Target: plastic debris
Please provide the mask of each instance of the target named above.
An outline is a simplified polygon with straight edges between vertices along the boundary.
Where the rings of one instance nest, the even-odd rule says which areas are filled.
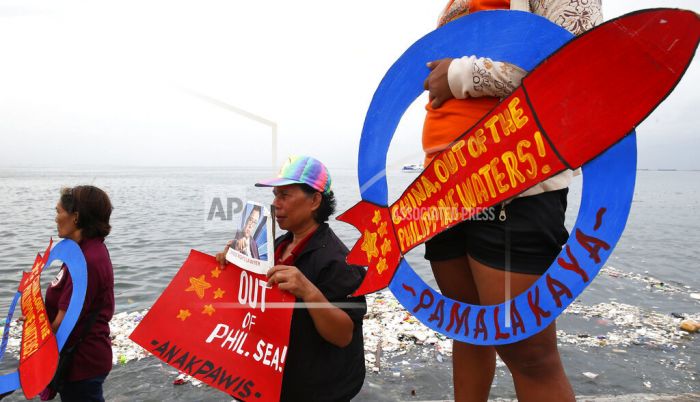
[[[181,374],[183,373],[179,374],[173,382],[173,385],[182,385],[186,383],[185,378],[185,374]]]
[[[586,377],[590,379],[594,379],[598,377],[599,375],[600,374],[589,372],[583,372],[582,374]]]
[[[656,292],[673,293],[687,293],[688,289],[687,287],[681,285],[677,285],[666,283],[652,276],[648,275],[648,271],[645,271],[645,274],[641,274],[632,272],[625,272],[617,269],[611,266],[604,266],[599,273],[612,277],[633,280],[633,281],[645,283],[648,289]],[[700,299],[700,293],[690,293],[690,297],[696,299]]]
[[[173,382],[173,385],[181,385],[189,383],[194,386],[199,387],[203,384],[202,382],[191,376],[187,375],[183,372],[179,372],[179,373]]]
[[[603,318],[612,323],[608,332],[603,335],[593,337],[588,334],[569,334],[562,330],[557,331],[559,343],[590,347],[613,347],[617,349],[633,345],[642,345],[661,346],[671,348],[675,348],[679,342],[687,337],[688,333],[680,330],[678,326],[681,320],[670,315],[662,314],[635,306],[617,302],[601,303],[593,305],[586,305],[576,300],[565,310],[564,314],[570,314],[580,316],[590,320]],[[690,319],[697,320],[698,317],[687,314],[683,314]]]
[[[677,311],[671,314],[661,314],[650,309],[617,302],[613,299],[608,302],[589,305],[576,300],[564,311],[564,315],[580,317],[585,320],[591,320],[596,333],[587,333],[585,329],[569,333],[563,330],[557,331],[559,345],[570,345],[580,348],[609,348],[610,353],[627,354],[626,348],[636,345],[659,347],[665,350],[683,347],[692,337],[691,332],[700,331],[700,313]],[[368,312],[363,324],[366,367],[369,372],[379,373],[384,368],[394,371],[397,363],[389,364],[390,359],[403,355],[410,351],[418,351],[425,359],[440,362],[450,362],[452,353],[452,340],[426,327],[402,307],[389,291],[367,295]],[[140,360],[150,354],[127,338],[149,310],[116,313],[110,323],[114,364],[125,365],[134,360]],[[601,272],[617,278],[624,278],[658,284],[662,282],[646,275],[624,272],[606,266]],[[7,352],[15,357],[19,356],[21,327],[14,319],[11,323]],[[665,292],[683,292],[690,295],[690,288],[666,284],[657,288]],[[690,362],[678,360],[663,363],[677,368],[686,367]],[[199,380],[182,377],[183,383],[200,384]],[[688,322],[696,323],[695,331],[688,331]],[[499,358],[496,367],[506,367]],[[404,359],[402,365],[411,364]],[[700,300],[700,293],[691,293],[697,295]]]
[[[685,320],[680,323],[680,329],[690,333],[694,333],[700,331],[700,322],[695,321],[691,320]]]

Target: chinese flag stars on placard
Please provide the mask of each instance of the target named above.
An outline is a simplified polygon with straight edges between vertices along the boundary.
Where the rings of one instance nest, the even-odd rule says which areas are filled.
[[[366,253],[368,262],[371,262],[371,259],[378,256],[377,246],[376,245],[377,237],[376,233],[365,230],[364,235],[364,239],[361,248]]]
[[[206,314],[210,316],[216,311],[212,304],[208,304],[204,306],[204,310],[203,308],[202,314]]]
[[[187,309],[180,309],[178,314],[177,317],[179,319],[183,321],[185,321],[191,314],[189,310]]]
[[[381,220],[381,214],[379,210],[378,209],[374,211],[374,215],[372,219],[372,221],[375,225],[379,225],[379,223]]]
[[[211,287],[211,284],[204,279],[205,275],[202,275],[197,278],[191,276],[189,280],[190,285],[185,291],[189,292],[190,291],[194,291],[200,299],[204,299],[205,290]]]
[[[222,270],[217,266],[209,272],[211,277],[208,282],[205,273],[197,277],[191,276],[188,281],[189,285],[185,290],[185,292],[194,292],[199,299],[206,303],[212,300],[208,298],[212,295],[207,293],[207,290],[213,287],[212,283],[214,279],[218,279],[222,272]],[[200,313],[211,316],[217,311],[213,303],[203,304],[203,308]],[[227,292],[220,287],[218,287],[213,292],[213,300],[222,299]],[[184,321],[192,315],[189,309],[180,309],[177,318]]]
[[[387,227],[387,222],[382,221],[380,210],[375,210],[371,222],[377,227],[376,232],[365,230],[363,237],[363,242],[360,249],[366,253],[368,265],[371,261],[373,257],[379,257],[379,261],[375,265],[377,272],[381,275],[388,267],[386,260],[387,254],[392,250],[391,243],[388,238],[384,237],[388,234]],[[383,242],[379,248],[377,246],[377,241],[384,238]]]

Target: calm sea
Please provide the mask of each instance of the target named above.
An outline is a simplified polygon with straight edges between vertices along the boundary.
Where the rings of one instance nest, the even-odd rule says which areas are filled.
[[[61,187],[91,183],[108,191],[114,205],[112,234],[106,240],[114,264],[117,311],[130,311],[150,307],[193,248],[210,254],[221,250],[236,228],[236,199],[250,199],[265,203],[271,200],[271,190],[252,187],[256,180],[271,175],[269,169],[218,168],[120,168],[98,169],[0,168],[0,311],[4,314],[15,291],[23,270],[28,270],[37,252],[44,250],[51,236],[56,236],[54,209]],[[700,303],[687,295],[700,291],[700,277],[697,273],[700,238],[700,172],[664,171],[639,171],[632,210],[626,229],[608,264],[620,270],[654,276],[661,281],[688,289],[686,293],[652,293],[642,282],[629,282],[621,287],[602,275],[580,297],[585,304],[593,304],[615,300],[666,314],[674,312],[698,313]],[[595,352],[563,347],[562,355],[577,392],[587,394],[646,392],[698,392],[698,342],[696,338],[684,348],[684,356],[694,360],[682,370],[651,364],[676,351],[631,350],[623,357],[617,355],[605,357]],[[107,383],[106,394],[116,400],[154,400],[165,399],[228,400],[224,395],[215,391],[190,387],[190,391],[171,391],[171,378],[160,372],[164,369],[152,358],[115,369]],[[382,400],[410,399],[410,387],[425,389],[418,399],[441,399],[450,397],[449,363],[418,361],[411,367],[412,377],[402,377],[400,381],[378,375],[368,376],[367,385],[358,399]],[[344,211],[360,199],[354,170],[332,170],[339,212]],[[395,198],[416,175],[397,172],[389,175],[390,192]],[[408,256],[410,264],[427,280],[434,285],[420,247]],[[573,225],[580,197],[580,178],[571,188],[567,218],[569,226]],[[349,247],[359,237],[355,229],[334,220],[331,225]],[[578,374],[584,371],[611,373],[606,383],[592,383]],[[505,378],[497,379],[493,396],[512,396],[512,386]],[[232,205],[230,216],[211,215],[212,205],[219,201],[225,207]],[[559,324],[561,329],[593,325],[567,320]],[[51,281],[57,267],[45,270],[43,282]],[[147,385],[125,388],[135,378]],[[642,384],[653,377],[653,390]]]

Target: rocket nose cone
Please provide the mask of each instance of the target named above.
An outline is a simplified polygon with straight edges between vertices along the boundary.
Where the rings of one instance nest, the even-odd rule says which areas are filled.
[[[632,13],[606,23],[573,40],[553,54],[522,81],[543,129],[563,158],[573,167],[580,166],[617,142],[649,115],[675,87],[691,62],[700,37],[700,19],[695,12],[673,9],[652,9]]]
[[[700,35],[700,17],[694,12],[686,10],[670,9],[658,9],[635,13],[626,18],[621,18],[614,21],[613,25],[632,42],[642,50],[646,52],[654,60],[660,62],[659,69],[667,69],[673,74],[683,74],[694,54]]]

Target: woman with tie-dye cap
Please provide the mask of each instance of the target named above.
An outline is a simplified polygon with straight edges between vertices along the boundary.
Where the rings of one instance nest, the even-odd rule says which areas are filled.
[[[327,168],[319,160],[306,156],[289,157],[277,176],[260,182],[255,186],[273,187],[275,218],[280,228],[288,232],[275,240],[275,265],[267,274],[269,283],[293,294],[297,299],[291,322],[288,356],[285,365],[281,395],[281,401],[348,401],[358,393],[364,381],[365,372],[362,321],[366,311],[365,297],[348,297],[360,286],[366,270],[346,263],[347,248],[328,225],[327,220],[334,213],[336,203],[331,186],[331,178]],[[221,265],[225,266],[226,249],[216,256]]]

